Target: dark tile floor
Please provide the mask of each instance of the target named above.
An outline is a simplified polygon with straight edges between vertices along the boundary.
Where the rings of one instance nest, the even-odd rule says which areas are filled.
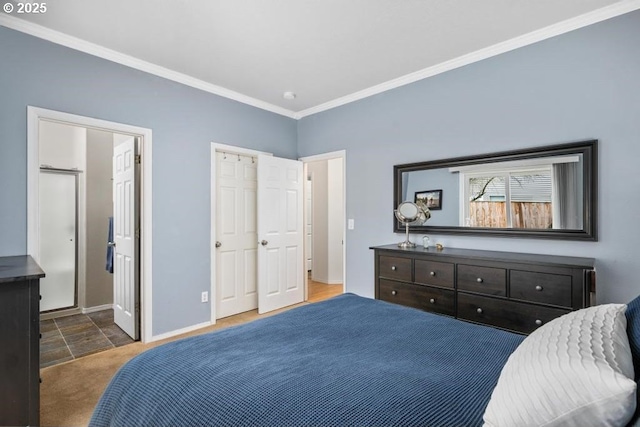
[[[104,310],[98,312],[76,315],[40,321],[40,329],[42,337],[40,344],[40,367],[43,368],[91,354],[135,342],[114,323],[113,310]]]

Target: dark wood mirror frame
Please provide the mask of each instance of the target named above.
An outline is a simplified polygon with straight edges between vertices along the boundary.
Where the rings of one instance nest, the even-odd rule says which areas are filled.
[[[539,147],[528,149],[500,152],[474,156],[453,158],[397,165],[394,166],[394,203],[392,211],[403,201],[402,174],[408,172],[422,170],[465,166],[552,156],[582,154],[583,166],[583,226],[582,230],[556,229],[493,228],[453,226],[432,226],[426,225],[410,227],[410,233],[458,234],[514,237],[572,240],[597,241],[597,139],[579,142]],[[404,228],[394,216],[394,232],[400,233],[404,232]],[[438,187],[435,182],[434,188]]]

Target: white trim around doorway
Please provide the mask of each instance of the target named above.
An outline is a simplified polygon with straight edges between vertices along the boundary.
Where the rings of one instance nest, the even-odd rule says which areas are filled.
[[[39,222],[38,218],[39,206],[39,120],[44,120],[93,129],[141,137],[141,184],[140,217],[141,221],[140,276],[140,299],[141,303],[140,326],[141,331],[140,336],[143,343],[157,340],[152,333],[152,154],[152,130],[144,128],[51,110],[36,107],[28,106],[27,113],[27,253],[37,258],[39,251]]]

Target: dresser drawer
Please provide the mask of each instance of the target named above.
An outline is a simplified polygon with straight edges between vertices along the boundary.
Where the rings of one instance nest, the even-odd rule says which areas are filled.
[[[572,280],[571,276],[526,271],[512,270],[510,273],[510,297],[512,298],[561,306],[571,307],[572,303],[571,299],[572,293]]]
[[[412,282],[412,259],[407,258],[384,256],[379,256],[379,276],[382,277],[404,281]]]
[[[386,301],[427,311],[435,312],[452,316],[455,314],[454,295],[453,290],[449,290],[433,288],[426,286],[390,281],[391,280],[380,279],[379,284],[379,299]]]
[[[561,309],[540,306],[519,302],[462,293],[459,292],[457,308],[458,318],[510,330],[521,333],[530,333],[542,325],[570,311]]]
[[[437,286],[453,288],[454,286],[454,265],[455,264],[422,260],[415,260],[415,282],[425,284]]]
[[[459,290],[464,290],[492,295],[506,296],[506,270],[498,268],[484,267],[460,264],[457,268],[458,275],[457,282]]]

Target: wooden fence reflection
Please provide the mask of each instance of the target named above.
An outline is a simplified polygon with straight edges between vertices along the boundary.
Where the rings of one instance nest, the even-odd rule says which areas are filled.
[[[552,227],[552,207],[550,202],[512,202],[512,228],[546,229]],[[475,227],[506,228],[507,224],[505,202],[470,202],[470,226]]]

